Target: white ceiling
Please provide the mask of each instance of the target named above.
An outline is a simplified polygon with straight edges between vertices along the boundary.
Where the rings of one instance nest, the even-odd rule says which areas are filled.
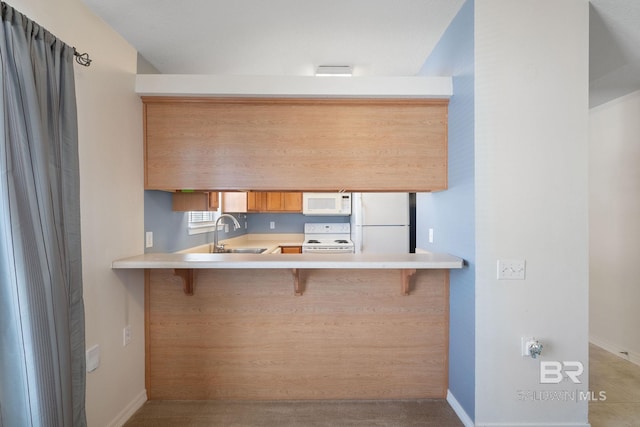
[[[594,106],[640,89],[640,0],[591,0],[590,19],[590,105]]]
[[[465,0],[332,0],[316,1],[292,0],[191,0],[183,2],[164,0],[82,0],[139,51],[160,73],[176,74],[253,75],[312,75],[318,65],[353,65],[355,75],[380,76],[415,76]],[[591,0],[590,19],[590,103],[596,105],[640,88],[640,0]]]
[[[464,0],[331,0],[316,1],[292,0],[192,0],[181,2],[165,0],[84,0],[86,4],[127,40],[160,72],[169,74],[264,75],[313,75],[317,65],[354,65],[354,75],[393,76],[411,76],[417,73],[429,53],[460,8]]]

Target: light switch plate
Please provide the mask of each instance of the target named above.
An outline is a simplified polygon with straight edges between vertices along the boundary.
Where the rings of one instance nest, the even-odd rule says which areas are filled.
[[[149,248],[153,247],[153,232],[149,232],[151,231],[145,233],[145,248]]]

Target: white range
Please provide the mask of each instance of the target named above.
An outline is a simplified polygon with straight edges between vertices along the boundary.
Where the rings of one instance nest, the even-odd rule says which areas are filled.
[[[351,228],[349,223],[306,223],[304,229],[304,241],[302,245],[302,253],[322,253],[326,254],[347,253],[354,253],[354,244],[351,240]]]

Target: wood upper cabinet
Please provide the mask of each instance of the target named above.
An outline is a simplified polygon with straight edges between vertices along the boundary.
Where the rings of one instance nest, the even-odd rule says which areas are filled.
[[[203,192],[200,191],[196,192],[174,192],[172,198],[172,211],[204,211],[217,210],[219,206],[218,192]]]
[[[246,192],[221,192],[221,209],[223,213],[244,213],[248,212],[248,198]]]
[[[194,98],[144,97],[145,188],[161,190],[196,189],[214,189],[220,191],[240,191],[248,189],[256,191],[431,191],[447,189],[447,100],[405,99],[354,99]],[[264,203],[278,203],[275,199]]]
[[[233,213],[260,212],[302,212],[302,192],[222,192],[222,211]]]
[[[257,192],[251,191],[246,193],[247,197],[247,212],[261,212],[267,210],[267,192]]]
[[[267,203],[266,210],[270,212],[302,212],[302,192],[267,192]]]

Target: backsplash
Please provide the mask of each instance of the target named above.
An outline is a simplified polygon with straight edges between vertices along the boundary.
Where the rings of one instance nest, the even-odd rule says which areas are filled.
[[[347,223],[351,220],[349,216],[307,216],[297,213],[284,213],[280,214],[274,213],[256,213],[252,214],[247,214],[248,228],[248,233],[304,233],[304,223]],[[273,223],[274,228],[271,228],[271,223]]]
[[[153,248],[145,248],[145,253],[173,252],[213,242],[214,238],[214,232],[188,235],[188,213],[172,211],[172,193],[162,191],[146,190],[144,197],[144,208],[145,232],[153,232]],[[228,233],[221,231],[218,236],[221,240],[246,234],[244,214],[235,214],[241,225],[240,229],[234,231],[231,225]]]

